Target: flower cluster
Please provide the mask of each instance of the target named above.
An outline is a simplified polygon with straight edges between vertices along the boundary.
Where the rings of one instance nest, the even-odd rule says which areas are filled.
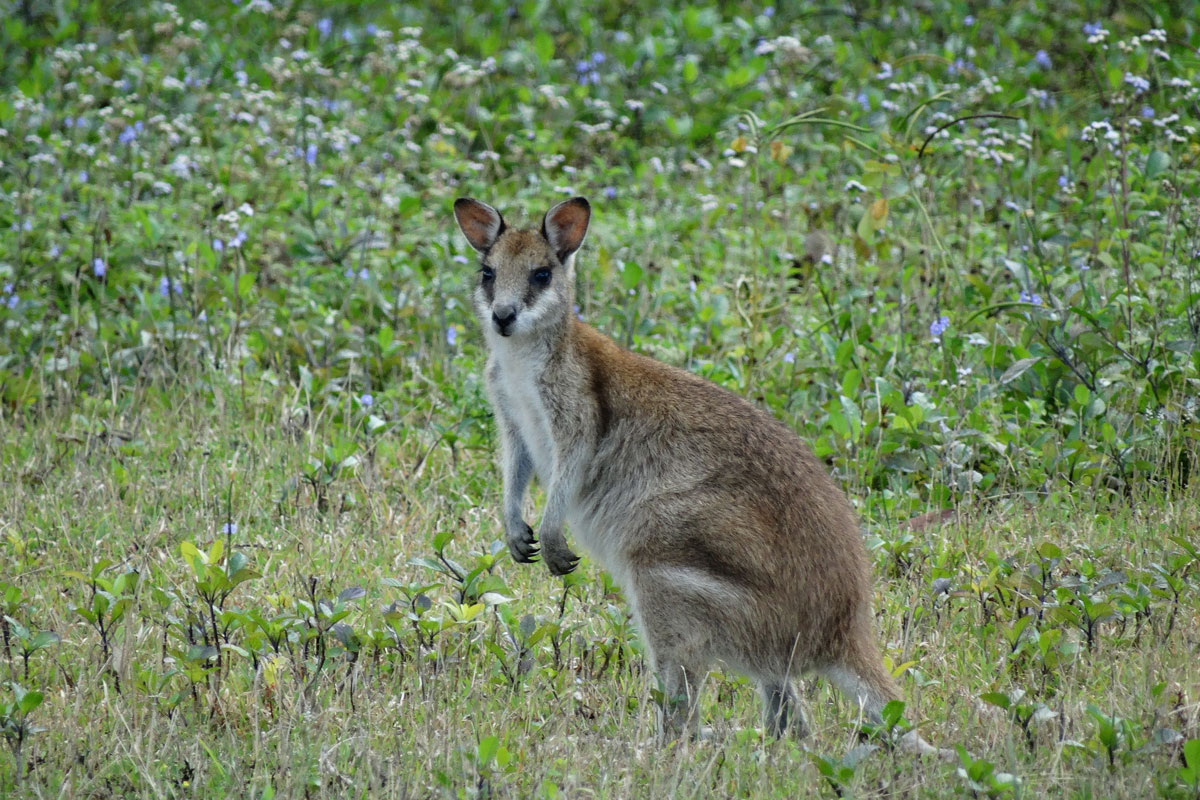
[[[590,58],[579,60],[575,65],[577,80],[580,85],[586,86],[590,84],[598,84],[601,80],[600,68],[606,61],[606,57],[603,52],[597,51],[592,54]]]

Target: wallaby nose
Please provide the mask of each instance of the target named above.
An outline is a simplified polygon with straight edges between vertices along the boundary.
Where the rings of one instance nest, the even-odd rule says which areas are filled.
[[[495,324],[501,335],[508,337],[511,333],[510,327],[515,323],[517,316],[517,311],[514,305],[499,305],[494,307],[492,316]]]

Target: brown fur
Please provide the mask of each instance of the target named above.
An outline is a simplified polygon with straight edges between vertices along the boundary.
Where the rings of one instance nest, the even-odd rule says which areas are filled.
[[[711,662],[719,660],[759,681],[768,727],[778,734],[790,725],[805,732],[789,679],[807,670],[824,674],[859,703],[867,717],[878,722],[883,704],[900,696],[875,646],[869,563],[854,513],[823,467],[793,433],[768,414],[726,390],[685,371],[625,350],[573,316],[574,253],[584,238],[591,212],[585,199],[575,197],[548,211],[541,231],[507,229],[497,212],[476,200],[457,200],[454,213],[494,278],[484,272],[473,298],[490,348],[486,375],[504,451],[506,537],[516,561],[531,561],[540,551],[553,575],[572,571],[577,559],[565,542],[563,523],[624,588],[663,685],[665,733],[694,730],[697,690]],[[534,471],[547,488],[547,503],[537,540],[520,515],[526,486]],[[550,269],[550,284],[530,293],[538,269]],[[469,230],[500,230],[495,238],[481,240]]]

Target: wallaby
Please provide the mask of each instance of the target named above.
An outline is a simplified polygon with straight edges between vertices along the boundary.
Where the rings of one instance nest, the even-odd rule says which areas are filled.
[[[577,196],[551,207],[538,230],[509,228],[495,208],[471,198],[456,199],[453,212],[464,235],[482,259],[472,299],[488,349],[486,379],[502,447],[503,519],[507,543],[515,561],[529,563],[541,555],[554,576],[571,572],[579,562],[564,538],[564,524],[624,590],[662,685],[661,729],[666,736],[697,732],[696,706],[700,682],[716,659],[757,680],[765,708],[765,725],[772,734],[808,733],[790,679],[809,670],[825,676],[858,704],[867,719],[879,723],[883,706],[901,694],[884,666],[875,639],[869,562],[856,519],[846,499],[811,452],[779,421],[732,393],[690,373],[625,350],[577,318],[574,309],[575,256],[588,230],[591,212],[587,199]],[[546,489],[546,505],[537,538],[521,513],[527,486],[535,472]],[[912,731],[901,745],[922,752],[935,750]]]

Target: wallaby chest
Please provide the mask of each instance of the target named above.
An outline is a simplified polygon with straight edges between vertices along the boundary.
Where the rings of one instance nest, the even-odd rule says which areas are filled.
[[[529,454],[539,479],[546,481],[550,480],[555,458],[555,439],[546,400],[547,384],[545,377],[547,367],[544,354],[532,352],[526,353],[506,353],[493,351],[488,371],[488,382],[497,410],[512,427]]]

